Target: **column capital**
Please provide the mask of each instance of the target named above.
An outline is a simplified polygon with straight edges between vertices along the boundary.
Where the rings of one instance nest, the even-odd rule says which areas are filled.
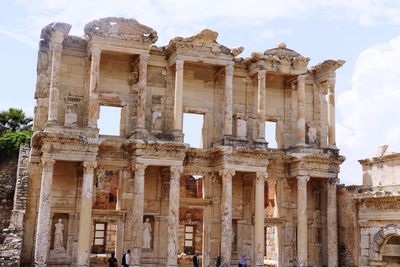
[[[219,170],[219,174],[222,178],[223,180],[227,179],[231,179],[233,175],[234,177],[235,173],[235,170],[225,169],[221,169],[223,170]]]
[[[147,54],[143,53],[139,55],[140,62],[139,60],[140,63],[144,62],[142,63],[147,63],[148,59],[150,58],[150,54]]]
[[[305,80],[307,76],[306,74],[300,74],[302,75],[298,75],[297,78],[298,83],[305,83]]]
[[[256,173],[256,177],[257,181],[264,181],[268,179],[268,172],[266,171],[257,171]]]
[[[174,165],[170,166],[171,177],[172,176],[180,176],[182,174],[183,170],[183,166],[179,166]]]
[[[46,158],[42,158],[42,165],[43,171],[44,171],[48,172],[53,171],[54,165],[56,161],[54,159]]]
[[[94,170],[97,166],[97,162],[93,161],[84,161],[82,164],[84,168],[84,173],[89,173],[87,174],[93,173]]]
[[[329,189],[335,189],[337,186],[339,182],[339,179],[335,178],[329,178],[327,182],[328,188]]]
[[[144,175],[145,170],[147,166],[146,164],[140,163],[136,163],[134,166],[135,174]]]
[[[92,60],[95,58],[100,58],[101,52],[102,51],[101,48],[91,46],[89,50],[89,53],[92,58]]]
[[[265,78],[266,74],[266,70],[262,67],[263,68],[260,67],[259,71],[258,69],[258,78],[260,79],[261,78]]]
[[[309,175],[298,175],[297,177],[297,181],[299,182],[306,183],[309,181],[310,177]]]
[[[225,75],[228,76],[232,76],[234,71],[234,62],[230,62],[229,64],[225,66]]]
[[[176,60],[176,70],[183,70],[184,62],[183,60],[178,60],[180,59]]]
[[[327,88],[328,94],[331,93],[333,94],[335,86],[335,78],[328,78],[327,81]]]
[[[61,54],[63,47],[62,42],[51,42],[51,48],[54,54],[55,53],[59,53]]]

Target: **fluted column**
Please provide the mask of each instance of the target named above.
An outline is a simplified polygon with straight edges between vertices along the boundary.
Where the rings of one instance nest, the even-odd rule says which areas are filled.
[[[328,112],[327,110],[328,116],[328,143],[331,147],[336,145],[335,138],[335,98],[334,94],[335,84],[335,79],[330,77],[327,81],[328,101]]]
[[[171,166],[170,169],[171,177],[170,181],[169,202],[168,228],[168,236],[167,259],[167,267],[178,266],[178,260],[179,238],[179,215],[180,181],[180,177],[183,170],[182,166]]]
[[[49,100],[48,122],[53,123],[57,123],[58,119],[59,95],[59,84],[60,70],[62,51],[62,39],[57,40],[52,40],[51,46],[52,52],[52,58],[50,87]]]
[[[264,266],[264,244],[265,240],[264,223],[264,192],[265,180],[269,177],[267,172],[256,172],[255,195],[255,239],[254,237],[255,242],[254,246],[255,264],[257,266]]]
[[[145,129],[145,117],[146,97],[147,75],[147,70],[148,60],[150,55],[148,54],[140,54],[139,59],[139,71],[138,92],[137,113],[137,129]]]
[[[178,133],[182,133],[183,125],[183,74],[184,76],[183,71],[184,61],[182,60],[176,60],[176,65],[175,84],[174,105],[174,131]]]
[[[265,141],[265,122],[266,118],[265,101],[266,81],[266,70],[262,69],[261,68],[258,72],[258,95],[257,100],[258,108],[258,133],[257,140],[260,141]]]
[[[337,232],[337,191],[337,179],[330,179],[327,184],[327,233],[328,255],[329,255],[328,260],[328,267],[338,267],[338,255]]]
[[[83,162],[83,175],[82,190],[80,206],[80,213],[78,238],[77,261],[77,266],[89,266],[89,260],[91,245],[92,210],[93,187],[94,175],[94,170],[97,166],[96,162]]]
[[[298,102],[297,123],[297,132],[298,144],[300,145],[304,145],[305,143],[305,81],[306,75],[299,75],[297,79],[298,85],[297,84],[298,92]]]
[[[224,103],[224,135],[227,136],[231,136],[232,134],[232,101],[233,81],[234,63],[232,62],[225,67],[225,82]]]
[[[232,246],[232,178],[236,171],[230,170],[221,170],[219,174],[222,176],[222,183],[221,216],[221,255],[222,259],[221,266],[224,267],[230,266]]]
[[[42,159],[42,174],[40,192],[36,233],[35,247],[35,251],[34,258],[35,266],[39,267],[43,267],[47,266],[47,257],[49,249],[51,222],[50,210],[51,208],[51,195],[53,179],[53,173],[55,160],[50,159]]]
[[[141,253],[142,246],[143,240],[143,222],[144,200],[144,191],[145,173],[146,165],[142,164],[136,164],[135,166],[134,189],[133,187],[134,193],[134,203],[132,213],[132,235],[133,247],[131,251],[132,257],[130,261],[130,266],[140,267]]]
[[[91,48],[91,67],[90,71],[89,92],[89,99],[88,122],[88,126],[91,128],[97,128],[97,121],[99,117],[99,113],[98,92],[99,78],[100,64],[101,50],[98,48]]]
[[[298,175],[297,178],[297,211],[297,267],[306,267],[308,259],[308,239],[307,230],[308,232],[307,225],[307,183],[309,180],[309,176],[305,175]]]

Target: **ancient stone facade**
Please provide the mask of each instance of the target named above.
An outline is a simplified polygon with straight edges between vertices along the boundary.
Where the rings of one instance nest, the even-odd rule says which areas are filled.
[[[131,250],[130,266],[173,266],[189,264],[194,253],[198,253],[202,266],[213,266],[219,254],[223,267],[237,264],[240,257],[244,255],[249,266],[338,266],[336,204],[336,187],[340,165],[344,160],[335,145],[335,71],[345,63],[340,60],[327,60],[313,67],[308,67],[309,59],[281,44],[262,53],[256,52],[246,59],[238,57],[244,48],[229,48],[217,42],[218,33],[207,29],[191,37],[176,37],[165,46],[154,46],[158,32],[131,19],[104,18],[86,24],[83,38],[68,35],[71,25],[53,22],[42,30],[38,61],[38,77],[35,95],[36,102],[31,155],[29,165],[29,190],[24,222],[24,235],[21,266],[83,266],[103,262],[114,250],[119,261],[124,251]],[[203,115],[202,148],[194,148],[184,143],[183,120],[184,112]],[[120,131],[118,136],[100,135],[98,126],[99,110],[105,106],[120,108]],[[266,121],[275,123],[277,148],[269,148],[266,139]]]
[[[360,160],[363,172],[363,186],[342,188],[339,191],[339,210],[340,214],[339,221],[339,245],[346,253],[342,266],[358,266],[362,267],[379,266],[388,266],[393,267],[400,266],[400,184],[399,180],[400,172],[400,153],[390,153],[386,152],[388,146],[380,147],[380,151],[377,156],[370,159]]]

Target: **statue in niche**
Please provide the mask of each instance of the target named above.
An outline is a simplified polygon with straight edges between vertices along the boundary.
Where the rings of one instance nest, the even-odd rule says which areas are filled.
[[[64,240],[63,242],[64,237],[64,233],[63,235],[64,230],[64,226],[60,217],[58,220],[58,223],[55,224],[54,241],[53,246],[55,251],[56,250],[61,251],[65,250],[64,245]]]
[[[150,218],[147,217],[145,220],[145,221],[143,224],[143,248],[151,248],[152,231],[152,227],[150,222]]]
[[[317,138],[317,129],[315,123],[312,121],[311,121],[306,124],[307,132],[308,145],[309,144],[316,144]]]

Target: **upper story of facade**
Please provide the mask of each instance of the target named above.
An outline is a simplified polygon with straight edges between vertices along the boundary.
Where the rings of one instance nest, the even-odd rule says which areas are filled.
[[[371,189],[374,191],[381,191],[382,195],[380,196],[396,195],[400,195],[400,153],[387,152],[388,146],[386,145],[378,147],[378,153],[375,157],[364,159],[359,161],[362,166],[363,178],[363,187]]]
[[[278,149],[288,149],[294,147],[335,148],[335,71],[345,63],[341,60],[327,60],[313,67],[308,66],[309,59],[281,44],[262,53],[256,52],[246,59],[238,57],[244,48],[229,48],[217,42],[218,33],[207,29],[191,37],[177,37],[171,40],[168,45],[159,47],[154,45],[158,38],[157,32],[133,19],[105,18],[90,22],[85,26],[83,38],[69,35],[70,25],[63,23],[52,23],[42,30],[38,59],[34,131],[71,134],[92,138],[99,137],[98,122],[101,108],[105,106],[120,108],[120,116],[112,119],[120,122],[119,137],[102,136],[105,140],[113,138],[184,142],[183,123],[191,123],[183,120],[185,112],[202,115],[203,127],[201,132],[203,149],[222,145],[264,150],[268,147],[265,137],[267,125],[276,124],[275,138]]]

